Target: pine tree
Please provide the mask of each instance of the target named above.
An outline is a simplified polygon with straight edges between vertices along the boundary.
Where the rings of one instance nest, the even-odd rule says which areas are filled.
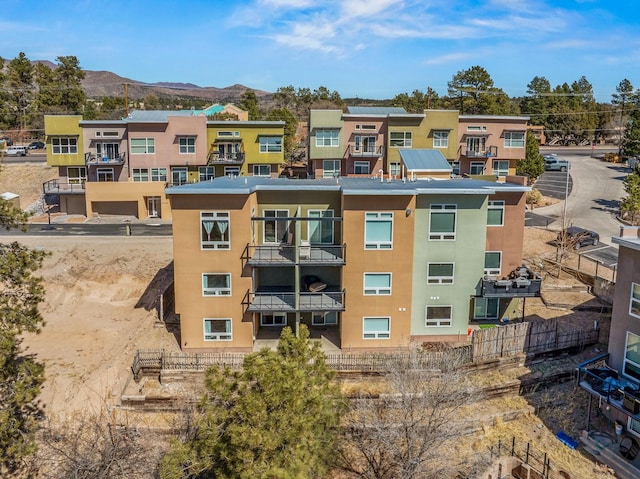
[[[539,152],[539,144],[532,132],[527,131],[526,136],[526,151],[524,159],[518,160],[517,165],[517,174],[527,176],[532,180],[536,179],[544,173],[544,161]]]

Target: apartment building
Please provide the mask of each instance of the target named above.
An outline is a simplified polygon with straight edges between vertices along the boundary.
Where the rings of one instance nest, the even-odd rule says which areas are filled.
[[[388,350],[406,348],[413,342],[466,340],[468,326],[474,321],[489,321],[517,315],[512,300],[536,294],[535,285],[510,283],[501,287],[498,283],[521,265],[525,193],[530,190],[518,177],[508,177],[506,183],[466,178],[439,180],[412,180],[387,174],[382,177],[346,177],[300,180],[256,176],[218,177],[211,181],[167,188],[173,214],[176,311],[181,321],[181,348],[186,351],[251,351],[264,339],[277,338],[281,327],[307,324],[313,337],[323,337],[342,350]]]
[[[42,185],[47,204],[58,204],[61,212],[90,216],[107,215],[127,215],[139,218],[171,219],[171,209],[165,193],[166,186],[210,180],[220,175],[242,175],[277,176],[284,160],[282,145],[284,121],[208,121],[206,116],[187,111],[134,111],[126,118],[119,120],[83,120],[81,116],[45,115],[47,164],[58,168],[59,177]]]

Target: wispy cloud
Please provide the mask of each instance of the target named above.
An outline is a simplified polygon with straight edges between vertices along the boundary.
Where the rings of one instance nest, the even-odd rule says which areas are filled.
[[[465,60],[476,56],[470,52],[457,52],[430,58],[423,63],[426,65],[441,65],[446,64],[455,63],[461,60]]]

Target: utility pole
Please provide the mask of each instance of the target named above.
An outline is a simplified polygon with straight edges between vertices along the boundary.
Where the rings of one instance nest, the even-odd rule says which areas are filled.
[[[429,86],[427,89],[427,109],[430,109],[431,91],[431,89]]]

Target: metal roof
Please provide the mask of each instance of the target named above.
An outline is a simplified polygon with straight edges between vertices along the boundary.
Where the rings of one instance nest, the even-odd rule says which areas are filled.
[[[437,172],[452,171],[452,167],[444,156],[441,151],[434,149],[401,149],[399,152],[407,171],[426,172]]]
[[[351,106],[347,108],[349,114],[358,115],[382,115],[403,114],[407,114],[406,109],[399,107],[363,107]]]
[[[193,110],[135,110],[129,113],[128,117],[124,118],[124,121],[131,122],[167,122],[169,116],[195,116]]]

